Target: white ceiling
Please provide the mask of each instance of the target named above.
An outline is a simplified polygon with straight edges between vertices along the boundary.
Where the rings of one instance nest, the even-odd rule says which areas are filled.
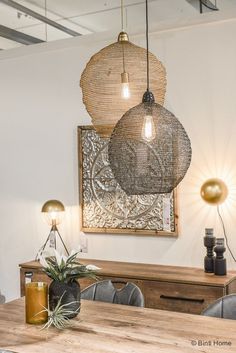
[[[120,0],[23,0],[14,0],[17,2],[59,23],[84,35],[91,33],[112,30],[120,31]],[[70,37],[69,35],[57,29],[43,23],[27,15],[4,4],[0,3],[0,24],[38,38],[44,40],[51,41]],[[150,25],[171,19],[178,20],[189,18],[193,20],[202,15],[190,4],[185,0],[149,0]],[[124,0],[126,17],[126,26],[127,30],[138,25],[144,27],[145,21],[145,0]],[[236,10],[236,0],[217,0],[218,7],[222,13],[226,11]],[[8,49],[23,45],[0,37],[0,49]]]

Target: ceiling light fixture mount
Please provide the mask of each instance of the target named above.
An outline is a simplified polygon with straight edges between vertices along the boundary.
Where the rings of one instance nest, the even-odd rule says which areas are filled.
[[[200,10],[201,15],[203,12],[203,7],[207,8],[209,10],[214,11],[218,11],[219,9],[217,7],[216,0],[215,0],[215,4],[211,3],[213,2],[209,0],[199,0]]]
[[[220,9],[217,6],[217,2],[216,0],[186,0],[189,4],[193,6],[196,10],[200,12],[201,15],[207,11],[217,11]],[[212,2],[214,1],[214,3]]]

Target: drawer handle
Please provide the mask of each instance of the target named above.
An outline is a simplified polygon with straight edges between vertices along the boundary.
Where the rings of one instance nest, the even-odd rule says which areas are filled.
[[[160,295],[160,298],[163,299],[179,300],[188,301],[192,302],[201,303],[201,304],[204,303],[204,299],[191,298],[185,297],[176,296]]]

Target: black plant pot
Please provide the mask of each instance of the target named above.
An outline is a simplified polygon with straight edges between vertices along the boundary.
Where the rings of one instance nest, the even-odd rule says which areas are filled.
[[[67,318],[71,319],[77,316],[80,310],[80,286],[78,282],[74,281],[70,283],[64,283],[56,281],[52,281],[49,287],[49,306],[50,310],[54,310],[60,298],[62,297],[61,304],[61,305],[71,303],[70,305],[66,306],[66,309],[72,311],[77,311],[77,313],[73,314],[69,314],[68,313]]]

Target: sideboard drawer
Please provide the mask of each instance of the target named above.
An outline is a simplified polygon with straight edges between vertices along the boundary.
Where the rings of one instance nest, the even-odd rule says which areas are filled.
[[[152,281],[144,281],[143,289],[145,298],[146,298],[145,306],[151,308],[174,311],[196,314],[200,314],[202,310],[215,300],[223,295],[223,291],[222,288],[214,286],[205,286],[190,284],[175,283]]]

